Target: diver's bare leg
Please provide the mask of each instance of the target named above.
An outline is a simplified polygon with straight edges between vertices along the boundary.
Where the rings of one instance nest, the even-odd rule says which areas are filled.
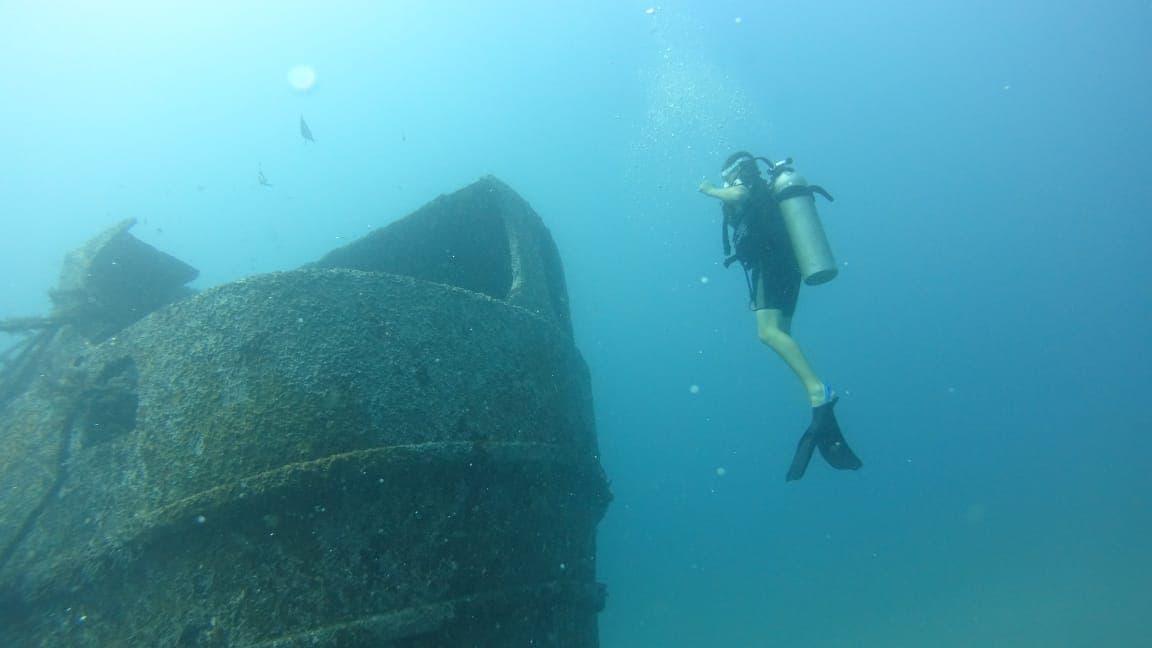
[[[807,392],[812,408],[823,404],[825,400],[825,387],[823,381],[817,376],[798,345],[790,334],[790,318],[785,317],[781,311],[776,309],[761,309],[755,311],[759,339],[779,355],[799,379]]]

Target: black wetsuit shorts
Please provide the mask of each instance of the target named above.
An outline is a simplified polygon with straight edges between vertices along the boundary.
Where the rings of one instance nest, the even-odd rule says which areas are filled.
[[[789,318],[793,317],[797,304],[801,282],[801,277],[793,249],[782,222],[777,221],[776,227],[770,227],[769,236],[759,255],[745,265],[750,293],[750,309],[755,310],[772,309],[781,311],[784,316]]]

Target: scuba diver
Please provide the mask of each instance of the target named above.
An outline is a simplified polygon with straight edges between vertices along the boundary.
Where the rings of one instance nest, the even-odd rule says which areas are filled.
[[[814,450],[818,449],[828,464],[837,470],[857,470],[863,464],[846,443],[833,412],[838,396],[814,371],[790,332],[802,280],[812,286],[826,282],[837,276],[837,268],[815,210],[813,193],[832,201],[832,197],[821,187],[808,184],[791,166],[791,158],[778,163],[741,151],[730,155],[722,167],[723,186],[718,188],[707,180],[698,187],[701,194],[721,200],[723,214],[722,237],[726,268],[737,261],[744,269],[749,291],[750,307],[756,317],[759,339],[777,353],[802,383],[807,392],[812,411],[812,422],[800,439],[785,480],[790,481],[803,477]],[[768,178],[761,177],[759,162],[766,163]]]

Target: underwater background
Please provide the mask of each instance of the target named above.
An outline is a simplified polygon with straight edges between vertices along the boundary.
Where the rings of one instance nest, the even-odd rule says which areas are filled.
[[[590,2],[143,3],[0,2],[0,318],[46,313],[63,254],[121,218],[136,217],[135,236],[200,268],[199,289],[257,273],[294,268],[491,172],[527,198],[553,232],[565,264],[577,341],[592,371],[602,458],[616,498],[600,528],[600,578],[610,593],[600,626],[603,646],[1152,646],[1142,618],[1152,606],[1152,488],[1145,459],[1152,454],[1152,337],[1152,182],[1151,4],[1144,2],[702,2]],[[784,484],[783,475],[810,413],[803,392],[782,363],[757,341],[741,272],[721,267],[719,206],[695,191],[738,148],[776,159],[792,156],[799,171],[837,197],[817,204],[842,269],[835,282],[803,290],[793,332],[820,373],[842,394],[839,422],[866,466],[857,473],[834,473],[817,458],[803,481]],[[302,115],[316,141],[300,137]]]

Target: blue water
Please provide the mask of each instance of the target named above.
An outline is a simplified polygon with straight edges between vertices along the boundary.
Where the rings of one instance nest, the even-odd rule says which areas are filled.
[[[136,236],[201,268],[198,288],[301,264],[491,172],[526,196],[552,230],[565,261],[578,343],[592,369],[602,456],[616,496],[600,531],[600,577],[611,593],[600,623],[604,646],[1152,646],[1142,618],[1152,606],[1152,505],[1149,484],[1152,302],[1151,7],[1147,2],[703,2],[420,2],[191,4],[183,9],[124,3],[0,3],[0,318],[46,312],[62,254],[120,218],[137,217]],[[785,484],[782,477],[809,410],[795,378],[757,340],[740,273],[719,266],[719,208],[694,190],[736,148],[795,161],[799,169],[838,198],[819,207],[843,271],[833,283],[803,291],[793,331],[818,370],[844,395],[837,414],[866,467],[856,474],[834,473],[816,459],[803,481]],[[319,78],[311,91],[295,91],[286,75],[300,63],[313,66]],[[303,114],[318,141],[303,142],[297,124]]]

